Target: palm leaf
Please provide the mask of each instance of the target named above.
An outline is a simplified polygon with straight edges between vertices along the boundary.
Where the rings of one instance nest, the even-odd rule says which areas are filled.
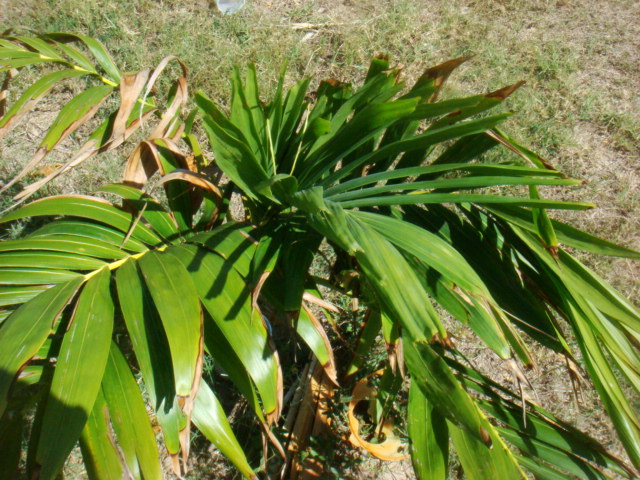
[[[247,477],[257,478],[253,465],[271,458],[268,441],[282,455],[281,439],[297,437],[305,418],[297,419],[290,382],[298,371],[318,372],[325,380],[348,388],[356,375],[369,375],[367,358],[379,338],[386,343],[389,357],[371,416],[383,426],[401,389],[405,367],[411,378],[408,412],[414,470],[422,478],[447,478],[450,442],[468,478],[515,479],[530,473],[540,478],[608,478],[610,472],[632,479],[636,472],[586,435],[462,362],[441,309],[470,329],[526,383],[518,364],[532,365],[527,337],[574,362],[574,343],[633,464],[640,467],[640,424],[628,392],[640,393],[639,312],[634,305],[560,246],[637,259],[638,253],[551,219],[547,209],[592,209],[592,203],[543,198],[537,187],[580,185],[496,128],[511,114],[486,114],[517,89],[520,83],[486,94],[436,101],[445,80],[464,58],[428,69],[407,91],[385,57],[374,58],[361,88],[333,80],[322,82],[313,98],[308,96],[309,78],[286,89],[283,70],[272,101],[262,100],[255,67],[234,71],[229,112],[198,92],[192,112],[184,121],[181,114],[187,98],[186,69],[169,90],[164,109],[151,91],[171,58],[164,59],[155,70],[123,75],[103,45],[89,37],[71,34],[0,36],[0,68],[11,81],[17,68],[52,67],[25,90],[0,118],[0,137],[21,120],[60,83],[85,76],[88,86],[63,107],[21,175],[26,175],[63,140],[104,107],[106,117],[65,165],[15,196],[15,207],[52,179],[93,156],[122,144],[155,114],[156,126],[128,157],[123,183],[104,186],[100,193],[115,196],[120,205],[93,196],[64,195],[37,200],[2,217],[3,222],[39,217],[55,218],[22,238],[0,242],[0,435],[7,471],[14,472],[24,416],[36,404],[27,457],[29,474],[54,479],[78,440],[91,478],[158,478],[163,475],[145,401],[155,416],[176,476],[186,469],[191,422]],[[263,452],[244,451],[223,410],[225,390],[217,388],[219,375],[225,375],[245,399],[264,436]],[[331,307],[324,296],[365,306],[365,319]],[[505,148],[516,156],[511,163],[493,163],[482,156],[493,147]],[[326,317],[336,335],[326,331],[319,312],[331,308],[340,318]],[[200,145],[195,129],[200,121],[209,143]],[[326,412],[306,409],[300,415],[313,414],[325,426]],[[310,350],[319,366],[302,366]],[[563,333],[558,317],[565,318],[573,334]],[[317,252],[329,266],[316,272]],[[119,90],[117,108],[104,100]],[[205,354],[215,367],[203,375]],[[165,189],[163,200],[152,195],[159,184]],[[351,345],[344,342],[349,331],[358,337]],[[299,390],[311,395],[316,381]],[[360,434],[359,444],[376,451]],[[334,356],[334,343],[347,353]],[[299,455],[291,441],[288,455]]]
[[[107,362],[113,325],[114,308],[109,289],[110,276],[108,269],[100,269],[97,274],[87,281],[81,292],[73,315],[70,320],[69,333],[63,339],[52,383],[39,437],[36,461],[40,468],[40,478],[52,479],[58,474],[82,431],[96,399]]]

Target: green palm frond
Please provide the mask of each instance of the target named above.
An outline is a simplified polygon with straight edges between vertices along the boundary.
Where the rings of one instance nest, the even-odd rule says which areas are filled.
[[[74,168],[95,155],[117,148],[155,115],[157,119],[151,132],[152,137],[176,136],[176,122],[187,99],[186,82],[186,68],[180,63],[182,69],[181,76],[176,79],[165,102],[158,102],[150,93],[159,76],[171,58],[164,59],[153,73],[147,70],[134,74],[125,74],[119,70],[108,51],[98,40],[82,35],[63,33],[53,33],[33,35],[14,35],[5,32],[0,38],[0,72],[7,72],[3,88],[8,89],[14,79],[25,69],[34,65],[47,68],[48,73],[39,78],[21,94],[8,109],[0,108],[0,140],[14,127],[28,118],[28,113],[57,86],[79,79],[85,80],[88,87],[83,89],[63,106],[38,146],[33,156],[16,176],[4,185],[0,192],[4,192],[37,168],[60,143],[96,117],[103,118],[86,137],[83,144],[68,161],[14,196],[14,200],[22,202],[59,175]]]

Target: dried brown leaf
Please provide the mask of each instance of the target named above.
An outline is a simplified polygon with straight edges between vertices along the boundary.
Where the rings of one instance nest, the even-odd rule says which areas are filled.
[[[177,87],[175,95],[172,102],[165,111],[161,120],[152,132],[149,138],[159,138],[166,137],[170,131],[170,127],[176,115],[180,113],[182,108],[187,102],[188,98],[186,77],[181,77],[176,82]]]
[[[136,74],[130,75],[123,75],[121,79],[120,88],[120,106],[115,118],[110,139],[111,140],[125,134],[127,127],[127,122],[142,90],[147,82],[149,75],[149,71],[145,70]]]
[[[485,97],[490,98],[495,98],[501,101],[505,99],[509,96],[519,88],[527,82],[521,81],[515,84],[502,88],[490,93],[485,95]]]
[[[377,458],[382,460],[391,461],[400,461],[408,458],[408,445],[396,437],[393,432],[394,425],[390,419],[386,419],[383,424],[381,431],[384,435],[384,440],[379,443],[371,443],[364,439],[359,433],[361,424],[354,412],[357,405],[362,401],[367,401],[375,396],[375,391],[369,386],[368,381],[369,377],[373,375],[381,375],[382,369],[357,382],[352,392],[352,398],[349,404],[348,414],[349,426],[351,433],[349,440],[354,446],[362,448]]]
[[[306,312],[314,327],[322,339],[329,356],[329,360],[322,366],[328,378],[332,381],[334,385],[339,386],[337,378],[337,374],[334,357],[333,350],[328,337],[324,328],[320,322],[310,309],[303,302],[302,307]]]
[[[438,65],[427,69],[423,74],[418,81],[432,80],[436,89],[428,100],[429,103],[434,102],[437,98],[440,91],[443,85],[453,71],[463,63],[472,57],[466,56],[468,57],[461,57],[447,61]]]
[[[0,117],[4,116],[6,112],[7,100],[7,94],[11,80],[17,75],[18,71],[17,69],[11,69],[6,72],[4,81],[0,90]],[[5,130],[11,127],[7,126],[0,130],[0,139],[5,132]]]
[[[123,177],[123,183],[138,188],[142,188],[148,180],[160,167],[161,163],[158,157],[156,146],[149,140],[142,142],[136,147],[127,160]]]
[[[334,313],[340,313],[340,310],[333,304],[312,294],[308,292],[304,292],[303,296],[303,300],[309,303],[314,304],[318,306]]]
[[[328,415],[329,402],[334,394],[334,386],[321,365],[316,363],[311,377],[305,388],[305,394],[297,414],[293,429],[290,434],[287,449],[287,454],[290,479],[298,479],[321,478],[324,472],[321,464],[310,459],[301,460],[300,454],[309,444],[310,436],[317,437],[323,435],[328,429],[330,425],[330,419]]]

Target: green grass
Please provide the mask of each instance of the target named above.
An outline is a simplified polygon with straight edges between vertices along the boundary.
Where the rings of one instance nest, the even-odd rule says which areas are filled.
[[[509,104],[521,114],[513,123],[532,142],[555,154],[559,143],[570,136],[565,128],[579,118],[606,126],[622,136],[637,135],[638,114],[618,109],[615,95],[603,95],[603,86],[582,77],[585,69],[610,48],[596,43],[587,35],[576,38],[568,28],[558,29],[556,17],[565,13],[567,22],[585,21],[596,7],[586,3],[584,8],[566,11],[534,2],[511,3],[501,9],[460,1],[425,5],[418,1],[375,2],[370,0],[335,6],[316,1],[302,2],[251,2],[236,15],[221,16],[206,2],[169,1],[160,3],[148,1],[77,2],[73,0],[35,2],[38,8],[8,17],[7,24],[26,24],[39,30],[80,31],[94,35],[107,44],[126,71],[151,67],[166,55],[177,55],[189,66],[192,90],[202,88],[218,98],[227,96],[229,73],[233,65],[254,62],[267,81],[273,81],[283,63],[288,62],[292,79],[302,75],[336,75],[343,79],[355,80],[362,78],[368,59],[376,53],[387,53],[396,61],[405,65],[407,77],[413,77],[425,66],[459,55],[475,55],[475,59],[463,68],[452,81],[451,92],[490,90],[524,79],[529,83]],[[620,74],[630,76],[634,68],[633,57],[620,67]],[[563,131],[551,144],[547,139],[552,128]],[[544,122],[551,119],[553,123],[544,127]]]
[[[637,155],[639,147],[630,140],[638,137],[639,111],[624,107],[624,88],[612,89],[627,78],[631,84],[634,67],[634,57],[618,57],[614,77],[589,75],[589,70],[609,66],[604,58],[614,47],[593,40],[591,33],[599,33],[603,25],[588,22],[599,7],[587,2],[574,9],[536,2],[510,2],[505,6],[485,6],[463,1],[429,4],[408,0],[379,2],[368,0],[342,5],[333,5],[319,1],[251,2],[236,15],[220,16],[206,1],[190,2],[176,0],[164,2],[114,0],[107,2],[64,0],[40,0],[31,10],[10,12],[6,24],[21,24],[48,31],[80,31],[96,36],[109,47],[126,71],[151,67],[166,55],[177,55],[189,66],[191,90],[203,89],[219,100],[226,97],[229,74],[233,65],[255,62],[263,78],[273,87],[276,75],[282,65],[288,61],[291,80],[303,75],[335,76],[349,80],[361,80],[369,58],[378,53],[388,53],[394,61],[404,65],[407,78],[415,77],[421,69],[438,61],[461,55],[476,55],[451,81],[450,93],[495,89],[522,79],[528,83],[509,103],[509,107],[519,112],[509,129],[547,155],[562,156],[561,145],[572,144],[572,126],[579,121],[592,122],[610,133],[616,147]],[[626,32],[618,25],[619,42],[632,41],[632,32]],[[570,29],[583,24],[579,32]]]

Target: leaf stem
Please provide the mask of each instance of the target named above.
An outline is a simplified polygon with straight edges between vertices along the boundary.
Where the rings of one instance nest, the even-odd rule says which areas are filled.
[[[131,259],[138,259],[150,252],[160,252],[165,251],[168,247],[168,245],[164,245],[155,249],[151,249],[140,252],[115,261],[106,265],[106,267],[111,271],[115,270],[121,266],[127,261]],[[105,267],[102,267],[94,271],[88,273],[84,276],[86,282],[88,280],[98,273]]]
[[[273,143],[270,126],[268,117],[266,120],[266,130],[268,142],[269,151],[271,159],[273,170],[273,174],[276,175],[277,173],[275,154]]]

